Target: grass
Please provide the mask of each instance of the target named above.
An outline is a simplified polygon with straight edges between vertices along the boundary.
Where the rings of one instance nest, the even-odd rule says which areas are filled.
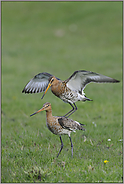
[[[2,98],[1,108],[2,110],[1,137],[2,156],[1,159],[1,183],[36,182],[82,182],[122,182],[123,173],[122,168],[122,95],[122,2],[1,2],[2,14]],[[53,115],[63,115],[70,110],[70,106],[64,103],[52,94],[49,90],[43,100],[40,100],[42,94],[38,94],[26,95],[21,92],[26,83],[35,75],[41,72],[48,72],[55,75],[63,80],[68,78],[74,71],[80,69],[89,70],[121,80],[119,84],[91,84],[86,87],[85,92],[87,96],[93,100],[93,102],[77,102],[78,111],[73,114],[71,118],[85,124],[86,132],[79,131],[71,134],[74,147],[74,156],[72,160],[71,155],[71,150],[68,136],[63,136],[64,148],[57,160],[56,156],[60,148],[60,142],[59,137],[54,135],[47,129],[46,124],[45,111],[33,117],[28,116],[40,108],[47,101],[52,104]],[[104,160],[110,161],[104,165]]]

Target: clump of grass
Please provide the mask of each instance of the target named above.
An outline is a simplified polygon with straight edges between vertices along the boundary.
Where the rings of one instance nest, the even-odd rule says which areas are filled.
[[[45,181],[47,177],[48,176],[52,173],[47,170],[43,170],[41,167],[33,166],[32,168],[25,171],[24,172],[27,176],[28,177],[27,180],[29,177],[29,180],[37,182],[38,181],[45,182]]]

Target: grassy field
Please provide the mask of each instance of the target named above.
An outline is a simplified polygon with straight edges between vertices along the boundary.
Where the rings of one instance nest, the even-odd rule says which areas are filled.
[[[122,128],[122,2],[1,2],[2,14],[2,62],[1,66],[2,76],[2,105],[1,142],[2,151],[1,154],[1,182],[5,183],[32,182],[58,182],[79,182],[83,183],[88,182],[122,182],[123,173],[122,166],[123,162],[122,141],[123,137]],[[71,159],[71,151],[70,142],[68,136],[63,136],[64,148],[57,160],[56,156],[60,148],[60,142],[59,137],[52,134],[46,127],[46,115],[44,111],[30,118],[30,114],[41,108],[45,102],[51,102],[53,115],[62,116],[70,110],[70,106],[64,103],[52,94],[49,90],[43,100],[40,99],[43,94],[22,94],[21,92],[27,82],[35,75],[41,72],[48,72],[64,80],[68,78],[75,70],[82,70],[80,69],[92,71],[118,79],[121,82],[117,84],[91,84],[87,86],[85,90],[86,96],[94,100],[91,102],[77,102],[78,110],[70,118],[85,124],[86,132],[79,131],[71,134],[74,148],[74,157]],[[110,161],[104,164],[104,160]]]

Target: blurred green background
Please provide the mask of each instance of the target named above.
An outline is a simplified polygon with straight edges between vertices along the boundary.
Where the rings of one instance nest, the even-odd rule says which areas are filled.
[[[122,182],[122,9],[123,3],[120,1],[114,2],[1,2],[2,42],[2,62],[1,66],[2,80],[2,122],[1,126],[2,130],[2,182],[112,182]],[[72,139],[74,146],[74,158],[71,160],[71,152],[69,140],[67,136],[63,136],[64,148],[59,159],[55,160],[57,152],[60,147],[60,142],[58,137],[50,133],[46,126],[45,119],[45,112],[31,118],[28,116],[40,108],[47,101],[52,103],[53,115],[62,116],[70,110],[70,106],[64,103],[52,94],[49,90],[43,100],[40,99],[43,94],[22,94],[21,92],[27,82],[37,74],[41,72],[48,72],[63,80],[67,79],[75,70],[84,70],[93,71],[120,80],[120,84],[91,84],[87,86],[85,90],[86,96],[93,100],[93,102],[77,102],[78,110],[70,118],[86,124],[86,132],[72,133]],[[33,169],[37,166],[41,173],[41,176],[31,174]],[[103,163],[104,159],[110,159],[105,169]],[[111,143],[107,141],[111,137]],[[97,125],[95,128],[94,123]]]

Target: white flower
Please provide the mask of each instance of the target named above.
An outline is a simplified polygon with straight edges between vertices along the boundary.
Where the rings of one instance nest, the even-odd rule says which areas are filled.
[[[112,139],[108,139],[109,143],[111,140]]]

